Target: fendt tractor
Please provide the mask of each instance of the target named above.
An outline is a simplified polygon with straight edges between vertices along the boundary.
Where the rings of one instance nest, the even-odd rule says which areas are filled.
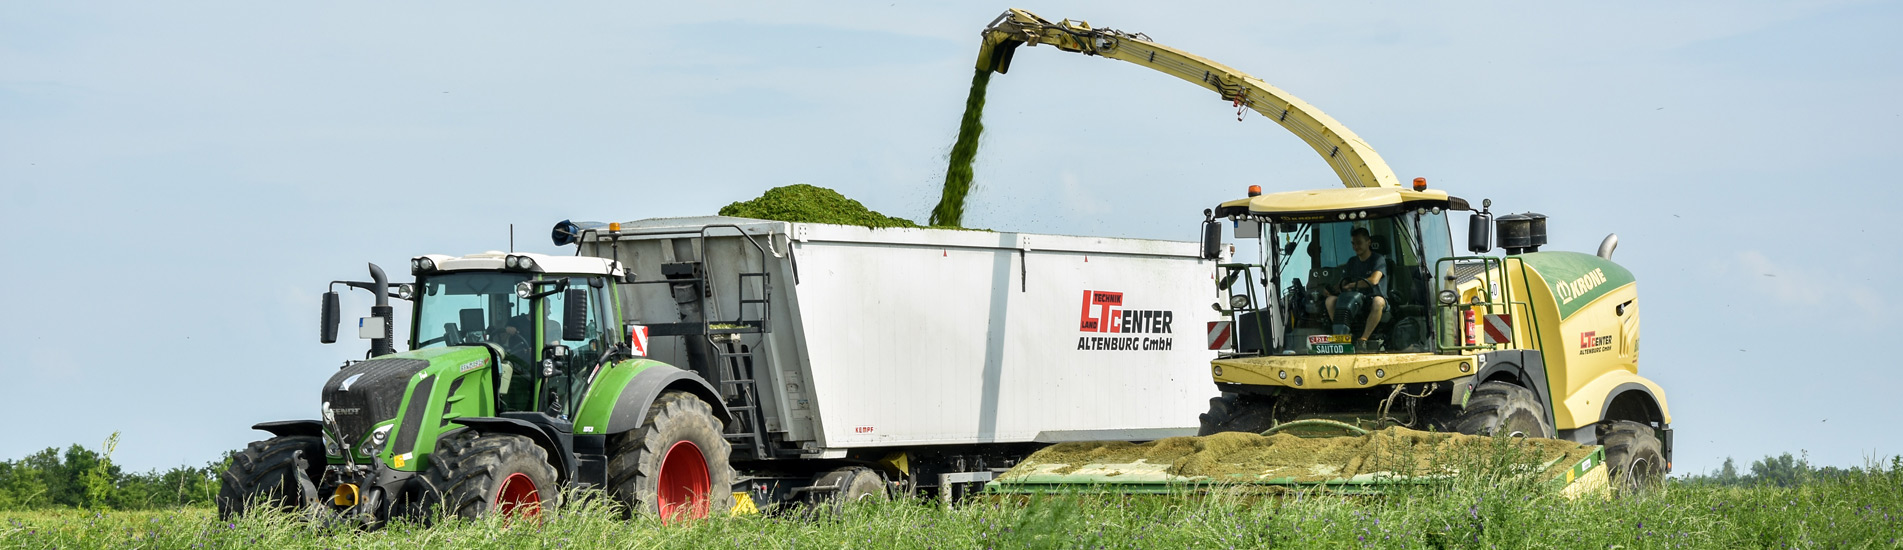
[[[720,217],[556,225],[554,244],[577,246],[577,256],[493,252],[465,256],[425,255],[411,260],[412,283],[393,284],[373,264],[370,282],[333,282],[371,292],[378,300],[358,329],[372,343],[367,360],[347,362],[323,385],[315,419],[257,424],[276,437],[250,444],[225,472],[218,507],[226,517],[258,507],[315,511],[375,526],[393,517],[429,517],[439,505],[449,514],[533,513],[557,504],[569,487],[602,488],[634,513],[670,520],[786,505],[826,505],[898,494],[951,498],[969,493],[1047,443],[1114,439],[1139,440],[1195,434],[1196,416],[1216,390],[1198,367],[1217,356],[1194,339],[1215,316],[1212,287],[1181,282],[1207,277],[1214,264],[1188,242],[929,229],[886,229]],[[410,302],[409,351],[394,350],[392,297]],[[335,342],[341,301],[334,290],[323,295],[322,342]]]
[[[1262,194],[1254,185],[1249,196],[1205,211],[1204,258],[1223,257],[1222,225],[1231,225],[1238,239],[1256,240],[1255,262],[1226,262],[1216,266],[1224,320],[1210,324],[1211,348],[1223,352],[1208,368],[1221,392],[1201,416],[1200,434],[1230,431],[1260,432],[1296,420],[1338,421],[1365,428],[1396,426],[1466,433],[1548,437],[1602,446],[1614,478],[1632,486],[1656,482],[1670,467],[1672,433],[1664,391],[1638,373],[1639,310],[1632,272],[1610,261],[1617,237],[1607,236],[1595,255],[1544,250],[1547,217],[1533,213],[1502,216],[1496,221],[1504,257],[1454,256],[1447,213],[1472,210],[1467,201],[1427,187],[1422,177],[1405,189],[1377,153],[1344,125],[1283,90],[1227,66],[1152,41],[1149,37],[1067,20],[1055,23],[1016,8],[999,16],[984,31],[977,69],[1006,73],[1018,45],[1048,44],[1065,51],[1122,60],[1177,77],[1218,93],[1224,102],[1259,113],[1301,137],[1333,168],[1346,188]],[[1484,206],[1470,218],[1468,251],[1479,255],[1491,251],[1492,213]]]

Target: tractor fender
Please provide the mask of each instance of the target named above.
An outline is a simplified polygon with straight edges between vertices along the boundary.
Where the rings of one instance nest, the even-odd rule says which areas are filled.
[[[1490,381],[1501,380],[1527,388],[1532,391],[1545,411],[1547,421],[1556,429],[1561,428],[1557,416],[1542,353],[1536,350],[1500,350],[1477,354],[1476,359],[1480,364],[1473,378],[1473,386]]]
[[[662,363],[652,363],[627,382],[615,398],[615,404],[609,417],[606,430],[607,434],[620,433],[636,429],[645,421],[649,406],[665,391],[684,391],[692,394],[709,404],[715,416],[726,424],[731,424],[732,418],[718,392],[707,382],[695,373]]]
[[[1627,370],[1613,369],[1589,381],[1565,400],[1565,414],[1561,418],[1567,428],[1579,428],[1604,420],[1627,420],[1650,424],[1669,425],[1670,419],[1663,389],[1651,381]]]
[[[573,452],[559,443],[565,439],[553,426],[545,425],[516,418],[493,417],[454,418],[451,422],[464,426],[479,433],[520,435],[527,437],[548,454],[549,462],[556,468],[559,475],[558,484],[566,484],[573,476],[576,460]]]
[[[278,437],[305,435],[323,438],[323,426],[320,420],[285,420],[259,423],[252,426],[253,429],[266,431]]]

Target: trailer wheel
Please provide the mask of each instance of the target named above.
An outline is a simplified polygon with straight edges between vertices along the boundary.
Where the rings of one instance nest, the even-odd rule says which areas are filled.
[[[295,435],[278,437],[250,443],[245,450],[233,456],[230,466],[220,475],[221,485],[216,501],[220,518],[228,520],[242,515],[254,508],[290,510],[317,506],[320,500],[314,480],[321,479],[326,465],[323,442],[318,436]]]
[[[549,462],[547,452],[527,437],[513,434],[486,434],[463,428],[448,433],[439,440],[435,451],[429,458],[428,485],[436,489],[445,513],[472,519],[493,513],[515,517],[536,518],[545,510],[559,506],[556,468]]]
[[[612,455],[607,466],[610,492],[633,513],[657,515],[666,523],[727,513],[733,506],[732,486],[735,474],[729,462],[731,447],[722,435],[723,426],[708,404],[687,392],[669,391],[662,394],[648,409],[645,421],[640,428],[613,437]]]
[[[1239,432],[1260,433],[1274,426],[1272,401],[1268,399],[1225,392],[1219,397],[1211,398],[1209,411],[1199,416],[1200,424],[1197,436],[1205,436],[1223,432]]]
[[[823,497],[822,501],[830,503],[835,513],[842,512],[848,503],[867,500],[874,501],[882,501],[889,498],[884,479],[878,472],[866,467],[848,467],[835,470],[822,475],[814,482],[814,486],[837,486],[837,490]]]
[[[1474,389],[1465,408],[1456,416],[1454,424],[1456,432],[1470,435],[1551,438],[1553,431],[1545,419],[1544,409],[1530,389],[1504,382],[1495,381],[1483,383]]]
[[[1667,465],[1663,459],[1662,446],[1651,427],[1642,423],[1630,421],[1616,421],[1602,425],[1599,442],[1605,449],[1605,459],[1610,471],[1612,481],[1619,492],[1627,494],[1648,491],[1662,483]]]

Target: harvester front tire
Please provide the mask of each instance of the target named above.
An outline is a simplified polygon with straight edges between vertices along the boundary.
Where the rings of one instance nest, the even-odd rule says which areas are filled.
[[[1470,435],[1550,438],[1553,434],[1552,428],[1545,419],[1545,412],[1536,395],[1529,389],[1506,382],[1494,381],[1483,383],[1474,389],[1464,409],[1456,416],[1454,427],[1457,432]]]
[[[1633,493],[1646,491],[1662,483],[1667,467],[1663,457],[1662,444],[1649,425],[1631,421],[1615,421],[1601,427],[1599,442],[1605,449],[1605,457],[1614,486],[1622,493]]]
[[[1225,432],[1238,432],[1261,433],[1274,426],[1272,402],[1264,398],[1228,393],[1223,393],[1220,397],[1211,398],[1209,411],[1199,416],[1200,426],[1197,435],[1204,436]]]
[[[510,434],[486,434],[463,428],[446,433],[437,443],[427,475],[428,484],[435,489],[444,514],[473,519],[494,513],[532,518],[559,505],[560,490],[557,486],[558,475],[545,450],[525,436]]]
[[[227,520],[240,516],[255,508],[290,510],[310,508],[318,505],[319,498],[315,484],[322,476],[326,463],[323,441],[317,436],[294,435],[277,437],[250,443],[245,450],[234,455],[228,468],[220,475],[221,485],[216,501],[220,518]]]
[[[735,474],[729,462],[732,446],[722,437],[723,425],[706,402],[687,392],[666,391],[650,405],[643,424],[637,429],[611,437],[611,455],[607,467],[610,492],[634,514],[659,516],[665,522],[727,514],[734,506],[732,491]]]

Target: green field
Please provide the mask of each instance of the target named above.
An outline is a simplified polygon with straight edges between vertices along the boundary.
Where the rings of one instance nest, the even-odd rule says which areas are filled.
[[[1344,497],[1299,493],[1276,498],[1248,498],[1217,495],[1121,497],[1054,496],[1031,499],[979,499],[948,508],[927,501],[901,500],[853,505],[840,514],[806,512],[706,520],[684,527],[663,527],[651,519],[622,520],[614,509],[584,495],[537,523],[443,521],[431,528],[401,522],[376,532],[319,527],[284,516],[254,517],[227,523],[205,508],[128,512],[72,510],[0,512],[0,547],[21,548],[1101,548],[1903,548],[1903,466],[1894,461],[1849,475],[1804,480],[1794,486],[1729,487],[1711,483],[1671,483],[1651,493],[1631,498],[1567,500],[1547,485],[1500,478],[1478,478],[1382,497]]]

